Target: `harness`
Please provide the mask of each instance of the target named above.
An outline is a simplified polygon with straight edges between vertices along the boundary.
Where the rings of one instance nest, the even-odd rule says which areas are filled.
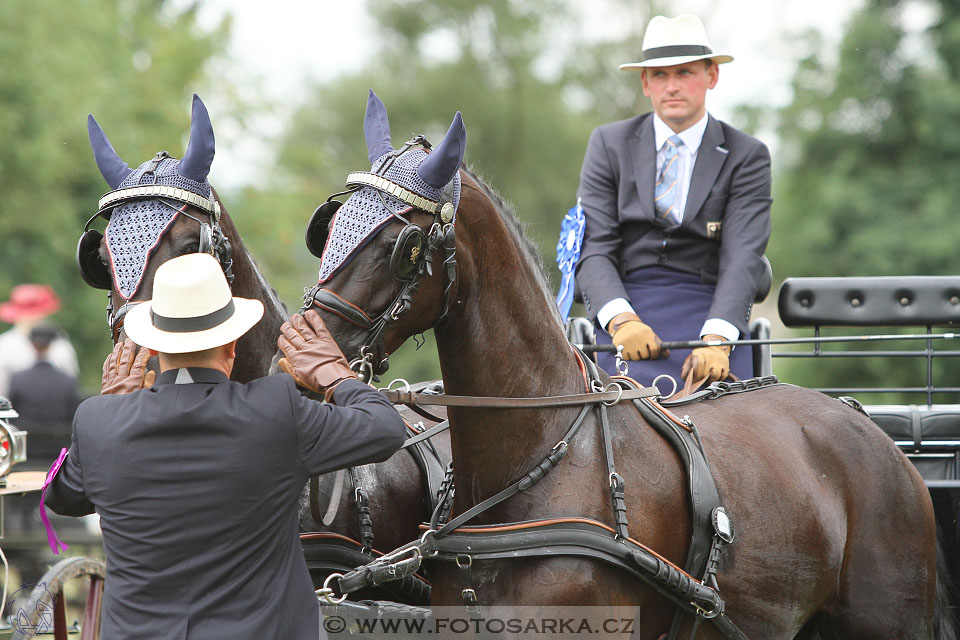
[[[447,279],[444,307],[435,325],[445,318],[449,309],[452,286],[456,275],[455,236],[452,181],[445,187],[439,201],[425,198],[383,176],[398,157],[414,148],[430,149],[431,145],[424,136],[418,135],[390,154],[372,172],[353,172],[347,175],[346,190],[332,195],[315,210],[307,227],[306,238],[308,248],[315,257],[322,257],[334,216],[344,202],[334,199],[365,187],[373,188],[380,196],[384,207],[391,212],[393,218],[405,223],[392,250],[390,262],[391,274],[400,285],[398,294],[382,313],[375,317],[319,283],[305,292],[302,312],[315,305],[368,332],[357,355],[350,363],[363,381],[368,382],[388,369],[388,356],[385,352],[383,337],[388,326],[398,320],[410,310],[413,297],[425,276],[433,276],[433,259],[443,250],[442,262]],[[385,194],[394,197],[413,207],[434,215],[434,219],[428,231],[408,221],[387,204]]]
[[[448,511],[452,502],[452,473],[449,469],[442,499],[422,537],[376,560],[341,576],[332,574],[321,592],[331,595],[330,582],[337,577],[339,590],[344,594],[415,571],[424,558],[455,562],[463,581],[461,596],[469,610],[480,606],[469,570],[474,560],[568,556],[587,558],[609,564],[641,580],[678,607],[667,638],[676,639],[685,616],[694,615],[693,638],[703,620],[709,620],[724,637],[733,640],[747,640],[745,636],[725,614],[725,604],[719,593],[716,575],[723,548],[735,539],[733,526],[720,501],[696,427],[688,417],[678,418],[658,402],[657,390],[641,388],[628,378],[614,379],[621,398],[585,404],[572,425],[544,458],[518,481],[450,520]],[[687,470],[689,496],[693,514],[692,539],[683,569],[629,536],[624,497],[625,481],[615,469],[606,407],[624,399],[632,401],[645,420],[677,450]],[[562,460],[572,439],[576,436],[594,405],[599,414],[614,520],[613,526],[589,518],[570,517],[488,525],[464,526],[470,519],[537,483]],[[733,383],[713,384],[692,399],[671,403],[674,407],[779,383],[774,376]],[[588,387],[595,395],[607,394],[592,363],[576,352],[589,375]],[[496,406],[492,398],[475,398],[486,406]],[[451,405],[465,405],[466,400],[454,396]],[[434,405],[446,404],[442,396],[429,400]]]
[[[104,237],[103,233],[90,227],[98,217],[109,220],[115,207],[134,200],[153,199],[173,200],[182,204],[193,206],[209,216],[210,222],[205,222],[193,216],[182,207],[178,212],[198,222],[199,228],[198,252],[211,254],[218,260],[230,286],[234,279],[231,243],[222,230],[220,223],[221,209],[220,204],[215,197],[207,198],[187,190],[168,185],[148,184],[115,189],[102,196],[99,201],[97,213],[90,217],[78,242],[76,258],[81,277],[90,286],[108,291],[107,320],[113,342],[117,342],[127,310],[138,302],[127,301],[115,311],[112,296],[113,280],[109,268],[100,258],[99,251]],[[152,173],[162,161],[170,157],[165,150],[156,154],[152,160],[152,166],[143,174]]]

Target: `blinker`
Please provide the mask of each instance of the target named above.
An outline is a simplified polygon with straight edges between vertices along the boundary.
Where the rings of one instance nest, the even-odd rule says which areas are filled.
[[[336,200],[330,199],[318,206],[312,215],[307,227],[305,235],[305,239],[307,247],[311,254],[318,258],[322,258],[323,252],[326,245],[330,230],[329,226],[332,219],[343,203]]]
[[[76,255],[76,262],[82,278],[86,284],[92,287],[110,291],[112,287],[112,278],[107,266],[100,257],[100,250],[103,234],[95,229],[88,229],[81,236],[78,243]]]
[[[419,226],[414,224],[407,224],[399,234],[391,256],[391,271],[394,277],[401,282],[410,280],[417,274],[419,265],[425,258],[424,254],[425,234]]]

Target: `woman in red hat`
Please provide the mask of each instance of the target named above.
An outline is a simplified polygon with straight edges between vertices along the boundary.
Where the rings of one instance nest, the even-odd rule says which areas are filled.
[[[36,361],[37,354],[29,338],[30,330],[39,322],[60,309],[60,300],[50,286],[39,284],[20,284],[12,290],[9,301],[0,303],[0,321],[13,324],[13,328],[0,335],[0,395],[5,396],[9,393],[9,380],[13,373],[32,367]],[[75,350],[67,338],[61,334],[50,344],[47,354],[47,359],[54,367],[75,378],[78,373],[78,365]]]

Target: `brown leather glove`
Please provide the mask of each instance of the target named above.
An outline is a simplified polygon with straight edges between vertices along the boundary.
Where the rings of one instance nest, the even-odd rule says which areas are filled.
[[[660,339],[650,327],[641,321],[635,313],[629,312],[624,312],[613,317],[607,327],[615,346],[623,346],[622,357],[626,360],[640,360],[655,359],[661,357]],[[664,351],[663,356],[669,356],[669,351]]]
[[[101,394],[121,394],[130,393],[139,389],[152,387],[156,378],[156,371],[147,371],[147,363],[150,357],[150,353],[148,349],[140,347],[129,338],[117,344],[104,362],[101,387]]]
[[[729,359],[731,346],[709,346],[693,349],[682,366],[681,375],[685,380],[692,371],[694,382],[706,378],[706,384],[716,381],[726,379],[730,372]],[[722,336],[710,334],[702,337],[703,341],[712,341],[716,340],[727,341]]]
[[[285,356],[278,361],[279,368],[291,376],[299,386],[319,394],[323,394],[326,401],[330,403],[335,387],[344,380],[357,377],[327,329],[320,315],[311,308],[304,315],[294,314],[281,327],[281,334],[278,338],[278,346]]]

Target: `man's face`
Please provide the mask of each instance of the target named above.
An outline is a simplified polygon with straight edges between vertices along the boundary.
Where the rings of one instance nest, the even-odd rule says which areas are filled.
[[[666,67],[651,67],[642,70],[642,83],[644,94],[649,97],[658,116],[676,132],[683,131],[701,119],[705,113],[706,91],[716,85],[718,78],[718,65],[708,61],[699,60],[684,64]]]

